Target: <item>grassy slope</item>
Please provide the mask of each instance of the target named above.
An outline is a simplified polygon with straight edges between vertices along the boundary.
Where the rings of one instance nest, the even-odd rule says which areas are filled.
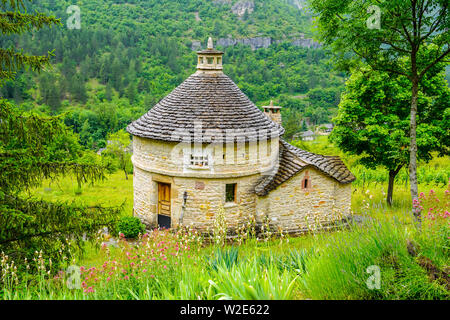
[[[132,215],[133,205],[133,181],[131,175],[127,181],[123,172],[117,172],[108,176],[105,181],[91,185],[87,184],[82,187],[82,193],[77,195],[77,183],[76,179],[72,177],[68,177],[55,181],[45,181],[42,187],[34,190],[32,194],[45,200],[52,201],[74,202],[85,205],[91,205],[100,204],[104,206],[119,206],[125,203],[123,215]]]
[[[193,259],[179,260],[183,267],[169,262],[169,270],[163,271],[159,263],[149,270],[157,274],[158,282],[146,277],[138,281],[130,282],[117,281],[114,287],[99,283],[94,294],[90,295],[78,290],[56,290],[52,287],[43,292],[34,289],[16,292],[17,297],[11,296],[6,299],[16,299],[22,294],[31,294],[27,299],[195,299],[218,299],[216,295],[209,295],[209,291],[236,299],[263,299],[272,298],[303,299],[307,298],[318,299],[446,299],[448,295],[440,280],[431,280],[421,263],[430,261],[442,271],[449,267],[448,244],[448,228],[437,232],[432,229],[421,235],[415,231],[409,211],[409,191],[404,185],[397,188],[395,205],[389,209],[384,205],[383,185],[373,186],[368,191],[360,188],[354,192],[352,202],[353,213],[376,218],[375,223],[349,230],[310,234],[295,238],[269,240],[268,242],[251,240],[239,247],[239,260],[230,265],[217,255],[218,246],[207,246],[193,252]],[[68,179],[49,185],[55,190],[45,192],[43,187],[35,193],[47,199],[60,200],[73,200],[85,203],[102,203],[108,205],[120,204],[126,200],[126,215],[131,214],[132,180],[126,181],[121,173],[116,173],[103,183],[93,186],[84,186],[82,195],[75,196],[76,182]],[[100,268],[109,259],[103,251],[88,243],[86,254],[77,259],[77,265]],[[368,290],[365,283],[369,276],[365,268],[372,265],[381,266],[381,290]],[[420,249],[418,258],[411,257],[406,248],[406,239],[413,239]],[[444,199],[445,188],[421,184],[420,190],[426,192],[433,187],[440,199]],[[129,250],[110,247],[112,259],[124,259],[124,252]],[[215,258],[220,262],[219,270],[211,271],[208,267]],[[289,295],[283,296],[292,280],[294,285]],[[248,286],[257,288],[258,293],[254,294]],[[233,250],[229,244],[223,252]],[[304,262],[307,269],[299,271]],[[218,286],[211,288],[211,280]],[[264,276],[268,272],[269,280]]]
[[[217,246],[206,246],[195,254],[196,259],[188,262],[190,273],[187,275],[175,268],[177,275],[174,279],[163,272],[159,276],[162,281],[173,281],[185,285],[189,290],[182,292],[178,291],[177,286],[155,289],[155,296],[149,296],[141,282],[129,286],[140,299],[156,298],[164,299],[197,298],[197,294],[210,286],[208,281],[212,279],[218,283],[218,292],[229,294],[235,298],[251,298],[248,292],[241,292],[242,286],[227,281],[232,277],[240,278],[240,283],[252,283],[255,262],[259,267],[266,266],[270,271],[275,282],[290,281],[295,278],[299,261],[295,255],[303,252],[306,256],[307,269],[298,278],[289,299],[444,299],[449,295],[439,280],[431,281],[423,264],[430,261],[441,270],[446,270],[450,264],[448,253],[448,228],[419,234],[415,230],[410,212],[410,202],[409,186],[402,183],[396,184],[393,207],[388,208],[385,203],[385,192],[387,185],[381,182],[363,186],[359,185],[355,186],[352,198],[352,210],[354,214],[375,218],[374,223],[362,228],[306,235],[286,240],[275,239],[267,242],[251,240],[239,247],[239,263],[232,267],[212,273],[206,272],[204,264],[198,264],[194,262],[217,258]],[[76,195],[76,180],[65,178],[58,182],[46,182],[43,187],[36,190],[34,194],[53,201],[75,201],[86,204],[120,205],[125,202],[124,215],[132,215],[132,177],[127,181],[122,173],[117,172],[101,183],[94,185],[84,185],[81,195]],[[86,253],[78,259],[77,264],[87,267],[100,267],[107,257],[98,247],[88,244]],[[365,283],[369,276],[365,269],[371,265],[380,266],[382,274],[382,289],[377,291],[368,290]],[[446,186],[421,183],[418,190],[427,194],[432,188],[440,199],[445,199]],[[44,294],[41,298],[81,299],[88,298],[80,292],[61,293],[62,297],[51,290],[48,297]],[[413,239],[420,249],[418,257],[414,258],[409,255],[406,246],[406,239]],[[449,163],[448,158],[435,158],[428,167],[447,167]],[[122,299],[135,299],[127,293],[114,288],[116,297]],[[110,292],[99,290],[93,297],[98,299],[111,298]],[[124,254],[122,250],[111,247],[112,256],[119,258]],[[289,265],[282,264],[282,270],[288,270],[286,276],[276,269],[280,267],[278,259],[284,259]],[[313,151],[326,153],[319,144],[312,145]],[[276,289],[265,288],[257,297],[264,298],[266,293]],[[259,279],[254,286],[265,284],[263,279]],[[202,294],[203,299],[212,298]],[[347,162],[353,164],[350,158]]]

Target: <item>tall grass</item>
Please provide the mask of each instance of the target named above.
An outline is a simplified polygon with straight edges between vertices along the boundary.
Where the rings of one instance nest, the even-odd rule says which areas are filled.
[[[71,289],[67,286],[68,274],[63,270],[53,270],[47,260],[38,253],[31,269],[17,270],[9,257],[0,256],[0,299],[7,299],[176,299],[423,299],[449,299],[450,237],[449,191],[439,185],[428,192],[421,193],[419,204],[424,220],[422,232],[417,232],[410,212],[411,204],[408,188],[403,184],[397,185],[392,208],[385,204],[385,182],[355,186],[352,201],[352,213],[365,217],[364,222],[346,229],[310,234],[294,238],[265,233],[266,237],[257,239],[251,223],[243,227],[241,236],[236,238],[235,243],[227,244],[223,237],[225,230],[218,224],[214,240],[210,245],[205,243],[202,236],[190,229],[180,230],[172,232],[156,230],[136,242],[119,241],[119,247],[103,246],[99,249],[92,244],[84,255],[80,254],[76,261],[70,261],[68,265],[80,265],[81,277],[81,289]],[[111,192],[111,200],[122,203],[124,199],[117,196],[119,191],[125,188],[132,190],[124,185],[113,189],[114,179],[104,185],[84,186],[82,194],[76,197],[81,201],[93,201],[98,192]],[[49,197],[71,198],[74,191],[68,179],[57,188],[52,184],[52,191],[42,191]],[[371,266],[380,271],[380,289],[371,287],[368,283],[373,275]],[[422,192],[428,187],[425,183],[418,186]],[[447,165],[438,160],[437,168]]]
[[[444,285],[440,284],[436,281],[431,281],[426,272],[417,262],[415,257],[411,256],[407,248],[407,238],[414,238],[415,231],[405,229],[403,225],[399,223],[392,224],[388,223],[371,222],[362,226],[354,226],[350,232],[344,233],[340,237],[333,240],[321,249],[319,253],[308,261],[302,283],[305,293],[313,299],[445,299],[450,297],[448,292]],[[371,266],[379,267],[381,284],[379,288],[373,288],[369,284]]]

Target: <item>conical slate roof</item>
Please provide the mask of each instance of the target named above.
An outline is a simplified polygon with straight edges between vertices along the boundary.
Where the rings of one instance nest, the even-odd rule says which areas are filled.
[[[129,125],[127,131],[135,136],[159,140],[179,142],[196,141],[207,143],[213,142],[252,141],[276,137],[284,134],[284,129],[263,114],[237,86],[231,79],[222,72],[222,58],[223,52],[214,49],[211,37],[208,41],[208,49],[197,52],[198,60],[197,72],[192,75],[139,119]]]
[[[265,116],[249,99],[228,76],[222,73],[217,74],[197,73],[192,75],[139,119],[130,124],[127,129],[129,133],[136,136],[167,141],[182,141],[184,131],[194,140],[194,125],[201,125],[202,135],[202,142],[210,142],[211,131],[205,135],[205,130],[215,130],[219,129],[225,139],[226,131],[232,129],[236,137],[250,141],[255,141],[262,130],[267,130],[273,136],[279,136],[284,133],[284,129]]]

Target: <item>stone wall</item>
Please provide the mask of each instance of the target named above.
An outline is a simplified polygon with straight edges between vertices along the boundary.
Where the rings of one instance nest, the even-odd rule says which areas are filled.
[[[148,225],[153,227],[157,226],[158,183],[167,183],[171,185],[171,199],[172,227],[177,226],[180,222],[184,191],[188,195],[182,223],[204,230],[213,227],[215,218],[219,208],[224,207],[228,227],[233,228],[242,222],[246,222],[250,215],[256,214],[257,223],[262,223],[264,216],[268,215],[271,221],[271,226],[275,229],[281,227],[284,231],[293,233],[306,231],[320,224],[324,224],[340,219],[350,213],[351,195],[351,184],[344,185],[312,168],[306,169],[284,183],[264,197],[258,197],[254,192],[254,188],[261,176],[261,172],[251,165],[224,165],[215,168],[213,173],[209,170],[198,170],[186,171],[176,165],[176,161],[171,161],[170,154],[177,144],[165,143],[153,140],[134,137],[134,213]],[[237,183],[236,203],[225,203],[225,192],[226,184]],[[307,172],[311,181],[310,189],[302,189],[302,182]]]
[[[279,142],[278,138],[270,140],[265,143],[258,143],[254,142],[248,143],[212,145],[200,145],[198,152],[210,156],[210,168],[193,168],[188,165],[190,153],[195,151],[195,146],[179,143],[164,142],[156,140],[140,138],[135,136],[133,139],[133,147],[134,153],[132,158],[134,165],[143,170],[170,176],[197,177],[210,178],[211,176],[221,178],[241,176],[247,176],[265,172],[273,167],[279,152]]]
[[[172,226],[175,227],[180,223],[180,218],[182,213],[183,195],[186,191],[188,196],[182,222],[183,225],[205,230],[208,228],[212,229],[216,215],[220,208],[224,208],[227,225],[231,228],[236,227],[241,221],[247,221],[249,215],[256,213],[256,196],[253,191],[255,185],[260,176],[256,175],[238,178],[216,179],[189,178],[181,177],[173,177],[152,173],[135,168],[134,197],[134,201],[135,215],[141,218],[145,224],[154,227],[157,225],[157,199],[158,182],[171,184],[171,198]],[[225,192],[226,184],[237,183],[236,199],[236,203],[225,203]]]
[[[295,233],[299,233],[315,229],[322,226],[341,219],[350,214],[351,196],[351,184],[344,185],[314,169],[308,168],[282,184],[266,196],[260,198],[257,204],[257,212],[258,220],[261,220],[264,215],[268,215],[271,227],[275,229],[282,228],[284,232]],[[302,182],[307,172],[311,183],[311,187],[306,189],[302,188]]]
[[[202,145],[201,150],[211,151],[212,160],[210,168],[200,169],[183,167],[183,145],[142,138],[134,137],[133,142],[134,154],[132,159],[134,166],[134,213],[148,225],[153,226],[157,225],[157,210],[158,200],[157,196],[158,182],[171,184],[172,218],[172,225],[176,226],[179,222],[182,211],[183,197],[184,192],[187,192],[188,197],[183,218],[183,225],[192,225],[199,228],[212,227],[217,212],[220,207],[224,207],[226,218],[230,226],[235,226],[242,220],[247,220],[248,214],[254,214],[256,210],[256,196],[253,190],[262,173],[273,166],[274,162],[271,157],[278,154],[279,139],[274,139],[266,146],[254,143],[239,145],[235,144],[227,149],[224,160],[221,149],[214,153],[214,148]],[[236,203],[225,203],[225,192],[226,184],[237,183]]]

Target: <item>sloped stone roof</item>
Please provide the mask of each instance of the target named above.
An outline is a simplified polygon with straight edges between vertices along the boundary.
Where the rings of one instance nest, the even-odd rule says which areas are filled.
[[[280,138],[279,158],[279,162],[273,173],[262,178],[255,188],[256,195],[264,196],[301,171],[308,167],[312,167],[317,169],[326,175],[334,179],[343,184],[351,183],[356,179],[340,158],[336,156],[327,156],[319,155],[302,150],[293,146],[281,139]]]
[[[258,140],[258,134],[263,130],[268,130],[270,138],[284,134],[284,129],[264,115],[237,86],[229,77],[222,73],[209,73],[197,72],[191,76],[158,103],[149,111],[139,119],[130,124],[126,129],[131,135],[159,140],[180,142],[187,138],[206,143],[214,141],[209,134],[204,135],[206,130],[220,130],[223,134],[225,140],[225,132],[230,129],[234,131],[235,139],[250,141]],[[194,123],[201,124],[202,133],[194,135]]]

